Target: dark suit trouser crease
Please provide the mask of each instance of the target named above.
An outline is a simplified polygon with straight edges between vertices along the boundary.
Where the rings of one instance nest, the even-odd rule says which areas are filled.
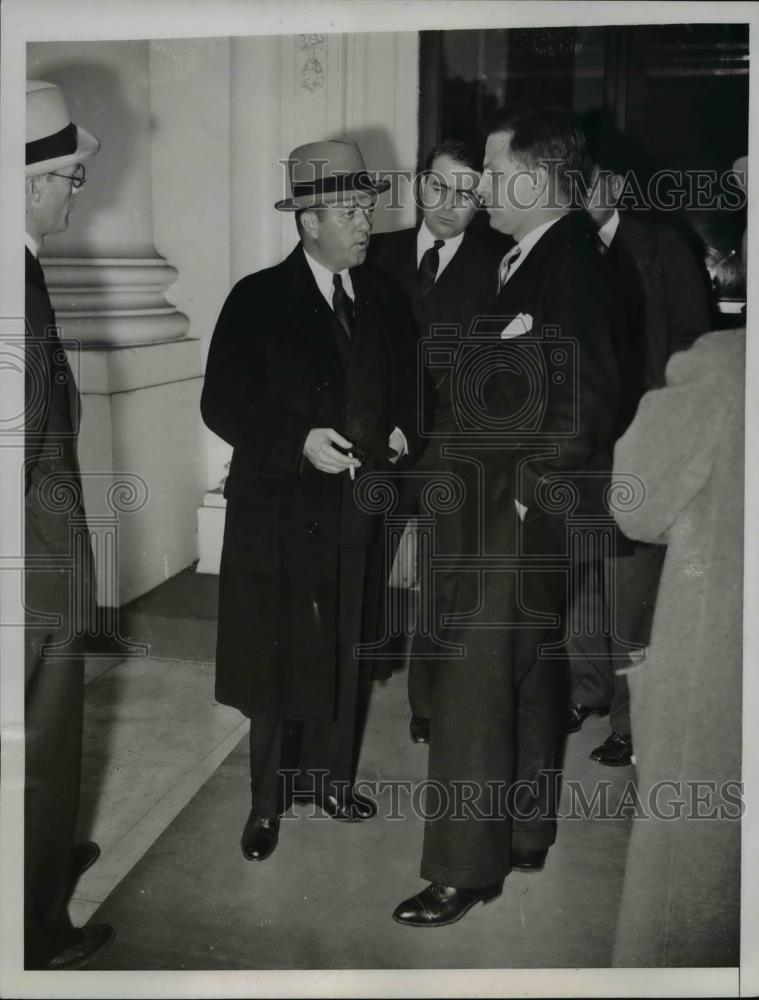
[[[43,968],[50,959],[71,944],[74,934],[67,909],[71,891],[71,863],[75,839],[81,770],[84,672],[84,660],[81,654],[52,659],[42,655],[43,645],[61,638],[28,628],[26,635],[26,671],[27,677],[25,705],[26,750],[25,806],[25,964],[27,968]]]
[[[467,642],[467,656],[462,662],[441,661],[433,666],[429,781],[440,788],[429,788],[425,808],[424,846],[420,873],[423,879],[461,888],[475,888],[501,881],[510,871],[510,848],[537,849],[551,846],[556,835],[556,734],[565,682],[563,661],[535,659],[538,643],[548,639],[543,630],[524,629],[513,631],[513,663],[532,663],[523,673],[509,681],[508,670],[494,660],[487,630],[473,631]]]
[[[340,549],[338,568],[339,605],[338,612],[337,712],[334,720],[325,722],[289,720],[269,714],[256,715],[251,719],[250,738],[251,783],[253,808],[261,815],[279,816],[289,808],[292,791],[332,794],[339,798],[353,785],[371,690],[371,666],[358,663],[353,654],[355,645],[361,641],[366,553],[364,548]],[[294,782],[280,773],[297,771]]]
[[[576,614],[575,628],[567,643],[572,685],[571,701],[592,708],[609,708],[611,730],[627,735],[631,734],[629,691],[625,675],[617,672],[631,665],[630,653],[642,649],[649,641],[659,581],[665,550],[664,546],[636,542],[634,552],[593,566],[582,579],[580,599],[583,611]],[[613,630],[610,634],[597,626],[607,613]]]

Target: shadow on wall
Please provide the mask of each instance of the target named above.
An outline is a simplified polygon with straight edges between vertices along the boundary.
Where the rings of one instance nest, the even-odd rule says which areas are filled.
[[[46,45],[31,45],[29,49],[27,76],[55,83],[62,88],[72,120],[94,134],[101,142],[100,152],[86,163],[87,181],[66,232],[49,238],[45,245],[46,255],[67,256],[154,256],[148,235],[152,231],[149,174],[150,168],[148,137],[144,143],[135,140],[151,126],[135,110],[118,71],[108,65],[93,46],[91,60],[72,59],[58,60],[46,58]],[[144,89],[146,103],[149,99],[147,43],[124,42],[133,48],[135,90]],[[129,251],[116,254],[114,250],[122,247]]]
[[[382,232],[401,229],[414,224],[414,213],[409,214],[409,207],[412,203],[413,195],[413,180],[416,170],[416,164],[400,162],[396,141],[390,132],[385,128],[369,127],[334,136],[334,138],[350,139],[357,143],[362,153],[368,170],[382,174],[406,172],[407,178],[393,180],[389,191],[380,194],[374,218],[373,232]]]

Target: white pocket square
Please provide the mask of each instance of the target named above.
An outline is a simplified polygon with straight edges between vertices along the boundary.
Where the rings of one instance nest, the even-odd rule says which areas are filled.
[[[509,339],[523,335],[531,331],[533,324],[533,317],[529,314],[520,313],[500,332],[500,339]]]

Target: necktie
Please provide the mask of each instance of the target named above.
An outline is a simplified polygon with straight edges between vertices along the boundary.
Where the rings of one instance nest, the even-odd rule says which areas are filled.
[[[333,295],[332,304],[335,315],[346,334],[349,340],[352,337],[354,317],[353,301],[343,288],[342,280],[339,273],[333,274]]]
[[[421,296],[424,298],[430,291],[434,285],[437,275],[439,264],[439,250],[444,244],[444,240],[436,239],[431,247],[426,250],[421,259],[419,266],[419,273],[421,289]]]
[[[498,292],[502,289],[506,282],[510,273],[511,269],[516,261],[520,256],[522,251],[520,246],[516,245],[504,256],[499,267],[499,281]]]
[[[599,234],[597,237],[597,248],[601,255],[603,256],[607,254],[610,248],[604,241]]]

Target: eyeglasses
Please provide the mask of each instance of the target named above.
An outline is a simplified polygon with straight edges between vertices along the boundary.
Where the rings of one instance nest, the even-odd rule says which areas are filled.
[[[77,164],[75,171],[72,175],[68,175],[54,172],[49,172],[49,175],[59,177],[70,180],[74,190],[77,190],[83,186],[86,180],[86,172],[83,164]]]

